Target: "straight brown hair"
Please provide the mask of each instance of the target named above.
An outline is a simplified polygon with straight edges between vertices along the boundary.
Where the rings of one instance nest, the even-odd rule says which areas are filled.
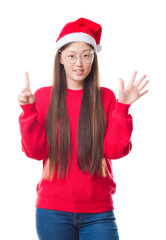
[[[106,165],[103,153],[103,144],[106,127],[106,119],[102,101],[100,88],[98,62],[96,53],[94,53],[94,59],[92,64],[91,71],[84,82],[84,88],[79,117],[77,135],[78,146],[77,157],[77,161],[79,168],[82,172],[90,171],[90,178],[96,172],[98,176],[106,177]],[[62,174],[62,179],[65,178],[67,168],[69,172],[72,161],[72,150],[70,136],[70,129],[66,103],[67,84],[64,66],[60,62],[60,52],[58,51],[55,56],[51,97],[45,123],[46,132],[49,146],[49,155],[45,167],[45,179],[52,181],[57,167],[58,175],[58,180]],[[60,51],[63,51],[70,43],[62,47]],[[90,45],[89,45],[92,49],[94,48]]]

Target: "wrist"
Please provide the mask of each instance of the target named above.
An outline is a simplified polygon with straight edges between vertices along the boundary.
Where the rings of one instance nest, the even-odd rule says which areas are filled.
[[[129,104],[119,102],[119,100],[117,100],[116,111],[118,113],[122,116],[126,118],[129,116],[129,109],[131,105]]]
[[[36,111],[36,100],[35,102],[22,105],[20,103],[20,106],[22,109],[25,115],[25,113],[30,113],[31,111],[31,113]]]
[[[130,105],[132,104],[124,100],[118,99],[117,100],[118,102],[122,104]]]

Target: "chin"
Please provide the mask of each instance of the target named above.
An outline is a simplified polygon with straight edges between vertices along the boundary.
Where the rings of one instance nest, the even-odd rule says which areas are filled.
[[[76,76],[78,77],[73,77],[74,80],[79,81],[84,81],[86,77],[87,76]]]

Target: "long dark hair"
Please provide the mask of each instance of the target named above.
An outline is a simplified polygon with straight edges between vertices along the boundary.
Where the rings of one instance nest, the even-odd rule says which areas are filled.
[[[99,79],[99,75],[97,55],[98,54],[94,53],[94,59],[92,64],[91,71],[84,82],[84,88],[78,124],[77,137],[78,142],[77,161],[79,167],[82,172],[90,171],[90,178],[96,172],[98,176],[100,175],[106,178],[106,167],[103,152],[103,144],[106,127],[106,118],[102,102]],[[57,166],[58,168],[58,180],[62,173],[62,179],[64,179],[66,172],[68,166],[68,172],[72,161],[72,150],[70,136],[70,130],[69,121],[66,104],[67,82],[64,67],[60,62],[60,52],[58,51],[55,56],[54,65],[53,80],[51,98],[46,118],[45,125],[49,148],[49,156],[46,165],[45,179],[52,180]],[[60,51],[63,51],[70,43],[62,47]],[[89,45],[92,49],[94,48],[90,45]]]

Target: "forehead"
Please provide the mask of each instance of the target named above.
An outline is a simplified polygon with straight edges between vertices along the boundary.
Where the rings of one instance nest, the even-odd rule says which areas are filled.
[[[68,46],[68,47],[64,49],[64,52],[72,51],[73,52],[81,53],[87,50],[93,50],[91,48],[87,43],[83,42],[74,42],[72,43]]]

